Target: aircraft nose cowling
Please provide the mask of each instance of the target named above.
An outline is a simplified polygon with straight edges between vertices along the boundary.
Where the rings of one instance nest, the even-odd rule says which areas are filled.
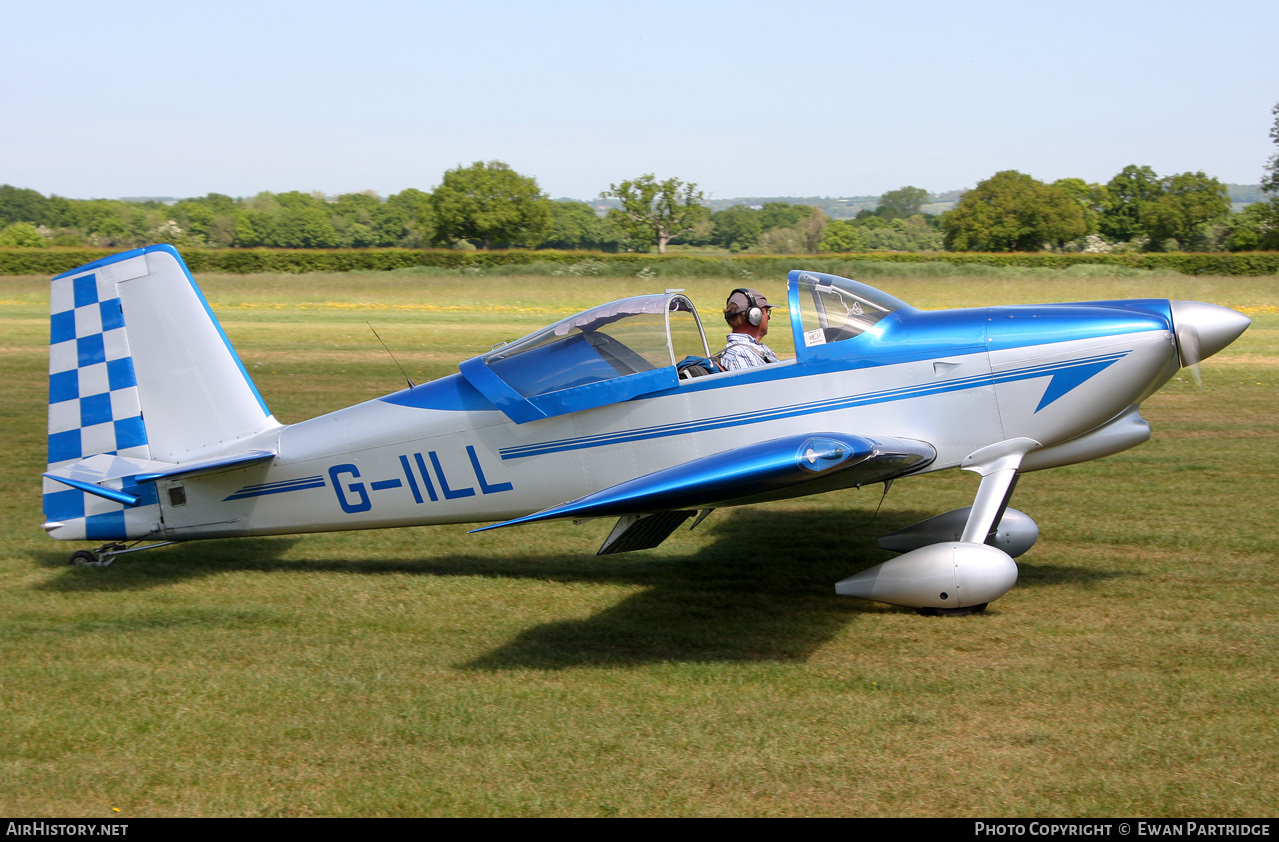
[[[1185,367],[1192,366],[1223,349],[1237,339],[1251,324],[1250,318],[1232,309],[1217,305],[1192,301],[1171,301],[1171,306],[1181,365]]]

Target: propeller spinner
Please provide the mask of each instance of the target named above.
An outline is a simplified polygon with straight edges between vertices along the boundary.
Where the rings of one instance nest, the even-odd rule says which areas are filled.
[[[1203,386],[1199,363],[1226,347],[1241,335],[1251,323],[1251,319],[1232,309],[1208,303],[1191,301],[1170,301],[1181,366],[1190,368],[1197,385]]]

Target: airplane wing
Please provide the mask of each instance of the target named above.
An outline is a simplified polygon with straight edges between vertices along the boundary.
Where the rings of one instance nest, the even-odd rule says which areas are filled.
[[[894,479],[929,465],[937,457],[934,447],[922,441],[830,433],[817,433],[789,436],[740,447],[651,473],[530,515],[477,529],[472,532],[559,518],[614,517],[738,505],[795,497]]]

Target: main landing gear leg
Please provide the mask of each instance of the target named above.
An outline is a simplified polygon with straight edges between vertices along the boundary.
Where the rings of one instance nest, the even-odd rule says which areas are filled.
[[[105,544],[92,551],[82,550],[73,553],[68,561],[71,566],[84,566],[105,567],[110,566],[118,555],[142,551],[170,545],[178,542],[172,541],[166,541],[139,546],[140,542],[130,545],[115,542]]]
[[[966,458],[963,468],[983,476],[960,541],[997,546],[994,540],[996,530],[1006,510],[1019,478],[1017,469],[1025,452],[1038,446],[1037,442],[1027,439],[1014,439]],[[989,603],[982,603],[955,608],[917,607],[917,612],[925,616],[964,616],[984,612]]]
[[[1038,532],[1031,521],[1029,529],[1019,523],[1013,541],[1001,540],[998,527],[1006,515],[1014,511],[1007,508],[1023,455],[1041,446],[1034,440],[1019,438],[1000,442],[971,453],[961,464],[962,468],[983,476],[973,506],[937,516],[886,537],[880,546],[905,553],[837,583],[836,593],[917,609],[924,614],[952,616],[979,613],[992,601],[1006,594],[1017,581],[1017,568],[1012,556],[999,545],[1029,548]],[[1018,520],[1030,521],[1018,512]]]

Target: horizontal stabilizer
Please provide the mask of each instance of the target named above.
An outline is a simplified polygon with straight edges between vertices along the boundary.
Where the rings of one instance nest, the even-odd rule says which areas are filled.
[[[937,452],[925,442],[879,437],[874,438],[832,433],[790,436],[737,448],[658,471],[530,515],[472,531],[478,532],[500,527],[567,517],[603,517],[733,505],[802,495],[884,481],[910,473],[931,463]]]
[[[61,477],[47,472],[44,476],[69,487],[130,507],[138,506],[143,500],[141,495],[111,488],[93,483],[67,477]]]
[[[154,466],[164,466],[153,469],[149,469],[138,474],[136,478],[140,483],[154,482],[161,479],[170,479],[216,473],[248,466],[268,461],[274,458],[276,454],[272,451],[254,450],[206,459],[196,460],[179,464],[150,463]]]
[[[270,460],[276,455],[272,452],[258,450],[193,461],[180,464],[102,454],[47,472],[43,476],[69,487],[130,507],[153,501],[149,492],[140,490],[139,486],[160,480],[213,473],[240,468]]]

